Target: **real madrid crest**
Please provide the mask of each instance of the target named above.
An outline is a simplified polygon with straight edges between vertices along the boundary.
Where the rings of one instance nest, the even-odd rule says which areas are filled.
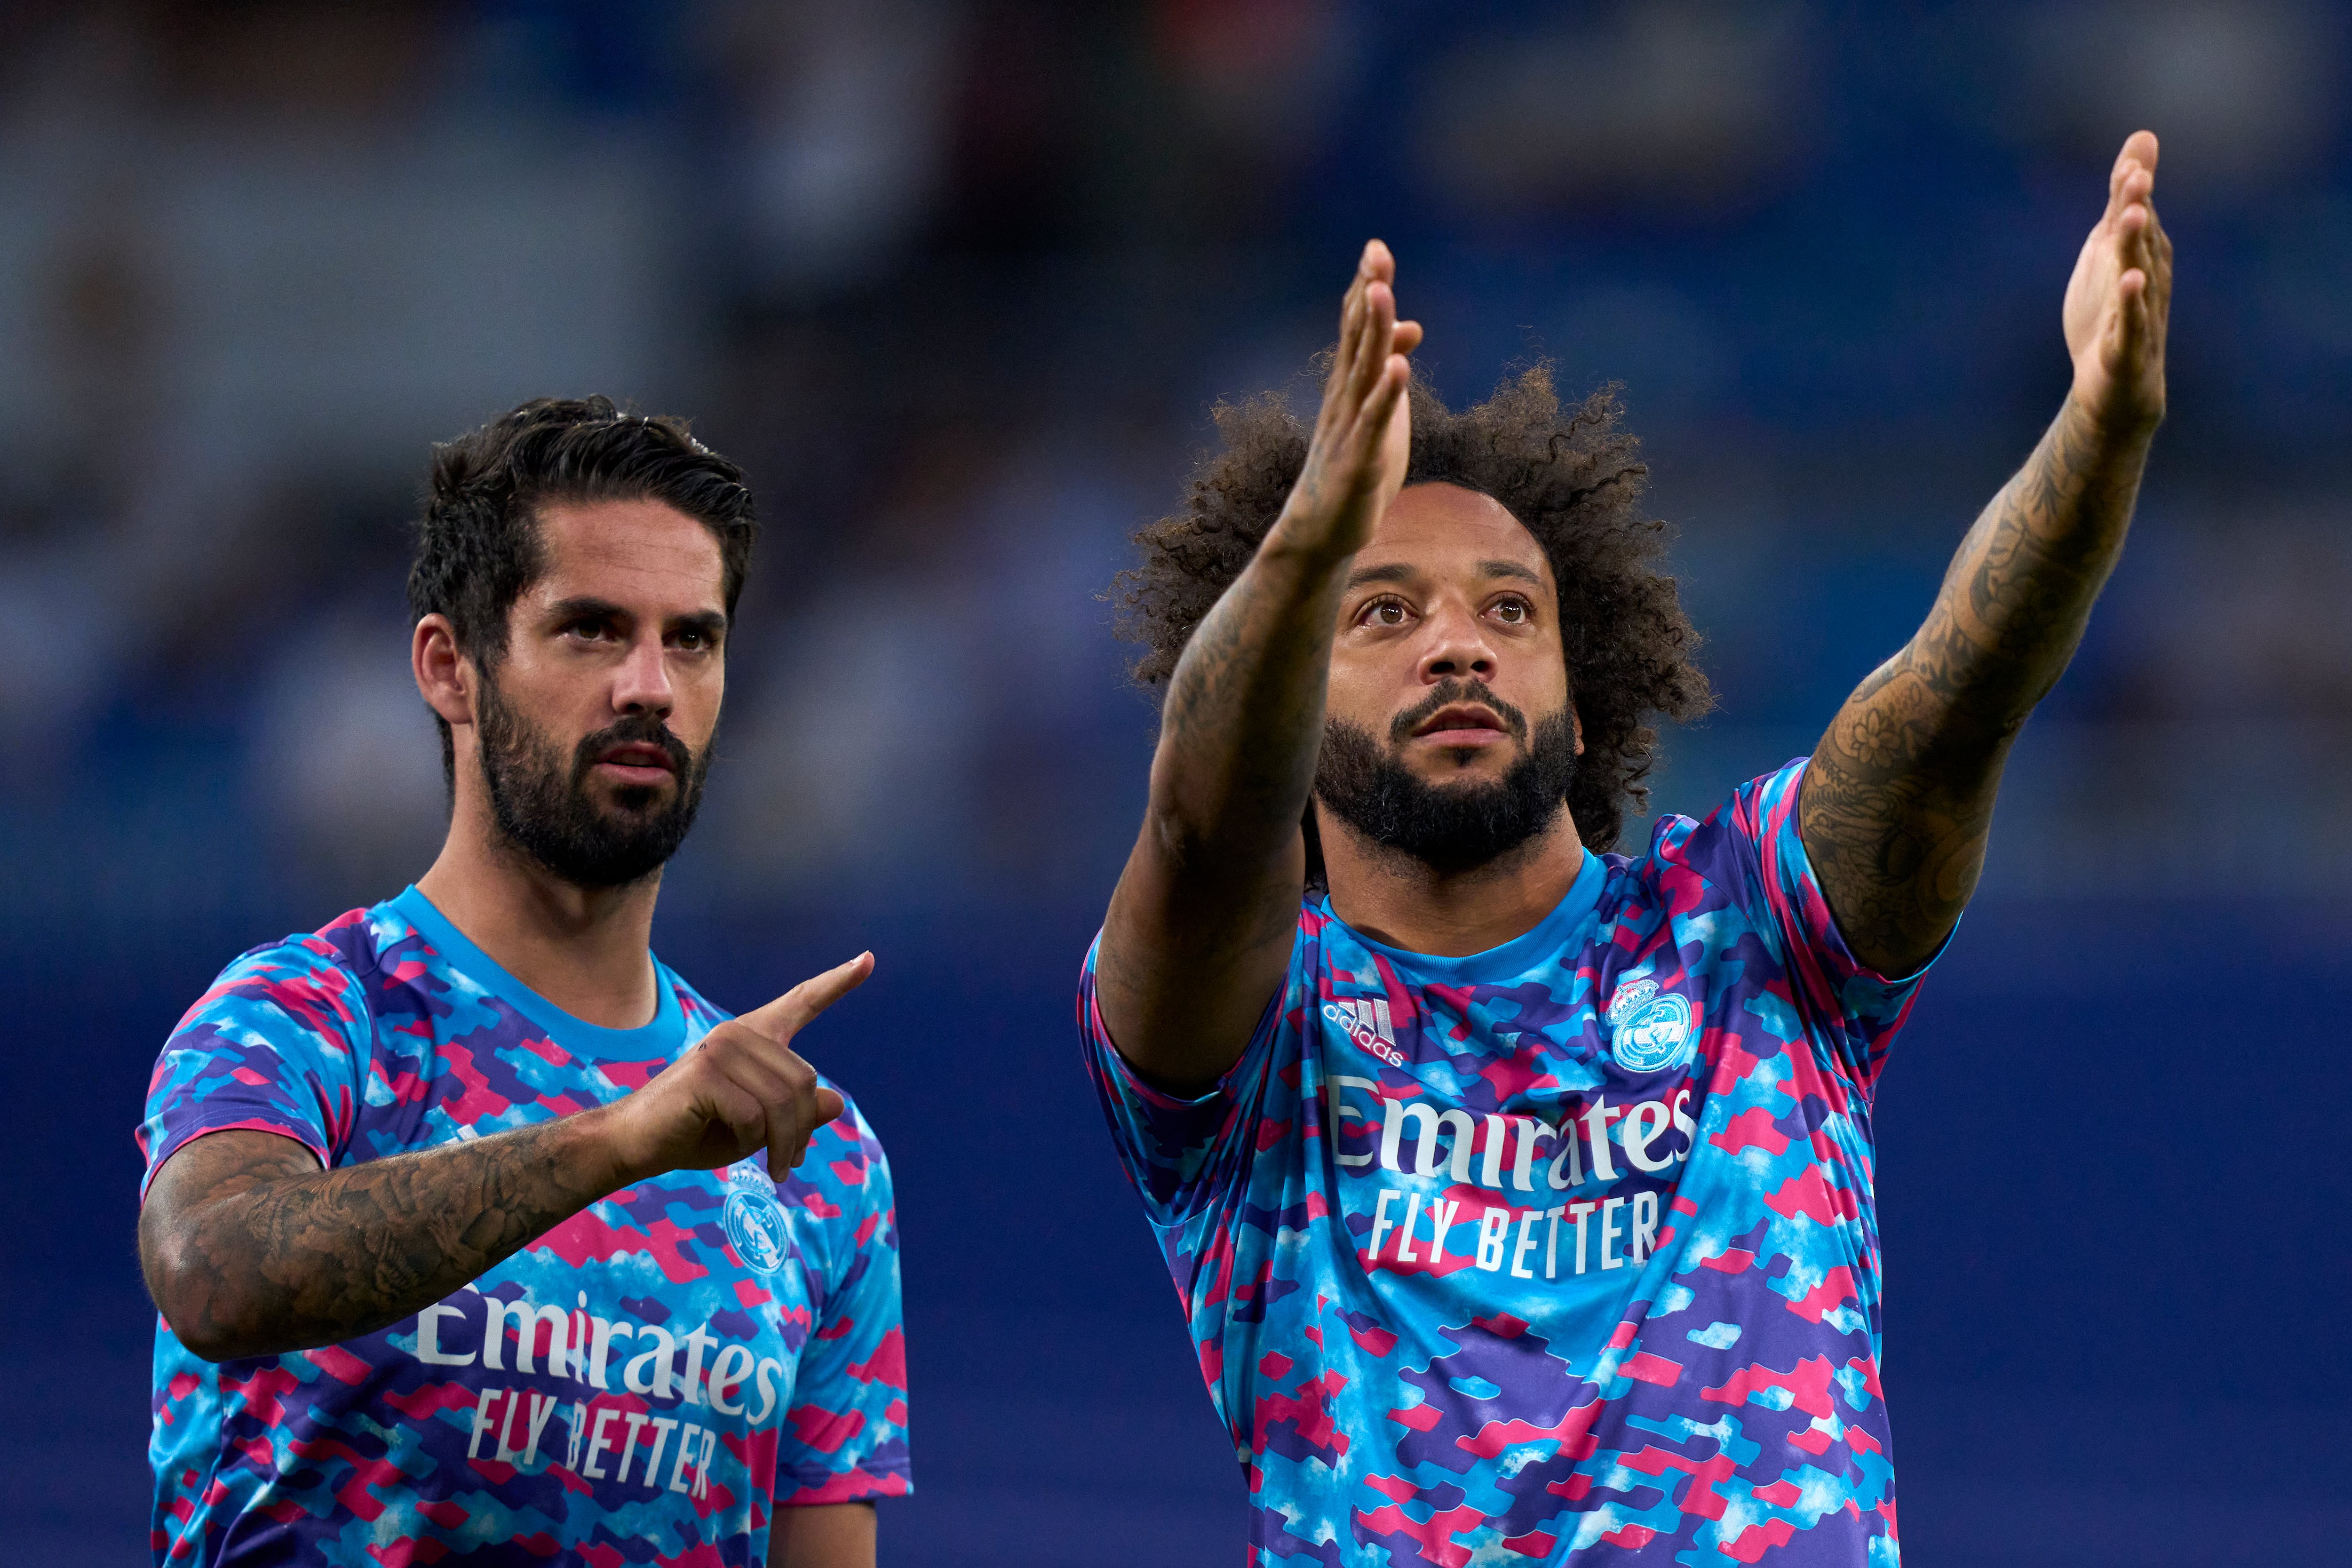
[[[1632,1073],[1649,1074],[1685,1065],[1696,1047],[1689,999],[1674,992],[1662,993],[1656,980],[1645,976],[1622,983],[1612,995],[1603,1017],[1612,1029],[1612,1053],[1620,1067]]]
[[[728,1169],[726,1179],[729,1191],[722,1215],[723,1226],[737,1255],[746,1267],[764,1276],[780,1272],[792,1254],[788,1221],[774,1195],[775,1184],[761,1167],[762,1155],[756,1155]]]

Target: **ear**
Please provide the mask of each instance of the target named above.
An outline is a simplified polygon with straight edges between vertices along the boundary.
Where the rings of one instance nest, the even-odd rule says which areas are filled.
[[[412,642],[412,668],[419,690],[428,708],[451,726],[472,724],[475,719],[474,697],[478,673],[473,660],[459,651],[453,625],[447,616],[436,612],[420,619],[414,629]]]

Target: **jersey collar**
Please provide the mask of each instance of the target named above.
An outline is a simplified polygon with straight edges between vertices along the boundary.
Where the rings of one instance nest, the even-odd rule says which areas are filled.
[[[415,929],[448,963],[483,989],[496,995],[567,1049],[593,1059],[617,1061],[668,1060],[676,1056],[685,1034],[683,1011],[667,967],[656,962],[657,997],[656,1015],[646,1025],[632,1029],[614,1029],[594,1025],[568,1013],[511,975],[451,923],[413,883],[386,905],[399,918]]]
[[[1334,913],[1328,893],[1320,904],[1321,912],[1366,950],[1382,955],[1423,981],[1452,984],[1485,984],[1513,980],[1556,956],[1596,909],[1605,879],[1604,862],[1584,849],[1580,872],[1568,891],[1551,911],[1525,933],[1486,951],[1461,956],[1433,955],[1399,948],[1375,941],[1355,930]]]

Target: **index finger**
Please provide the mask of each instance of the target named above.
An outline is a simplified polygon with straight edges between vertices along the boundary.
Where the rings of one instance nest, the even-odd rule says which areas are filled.
[[[828,1007],[862,984],[871,974],[875,962],[870,951],[805,981],[767,1005],[740,1016],[738,1020],[765,1037],[786,1041]]]

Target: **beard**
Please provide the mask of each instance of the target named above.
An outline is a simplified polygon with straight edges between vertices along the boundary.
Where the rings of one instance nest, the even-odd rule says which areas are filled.
[[[1454,875],[1489,864],[1547,831],[1563,812],[1577,764],[1575,729],[1567,708],[1530,724],[1521,711],[1498,699],[1483,681],[1447,680],[1392,721],[1387,747],[1361,727],[1341,720],[1328,719],[1314,794],[1333,815],[1376,845],[1422,862],[1442,875]],[[1447,704],[1475,700],[1494,709],[1526,750],[1500,780],[1447,785],[1433,784],[1408,768],[1398,752],[1415,727]]]
[[[658,870],[683,843],[698,808],[710,748],[696,755],[655,715],[635,715],[583,738],[567,757],[558,743],[503,701],[494,679],[485,671],[479,711],[480,763],[496,827],[506,843],[560,879],[583,889],[604,889],[636,882]],[[600,753],[625,742],[656,745],[667,754],[675,780],[665,805],[660,786],[625,785],[614,790],[611,806],[600,805],[589,791],[589,775]]]

